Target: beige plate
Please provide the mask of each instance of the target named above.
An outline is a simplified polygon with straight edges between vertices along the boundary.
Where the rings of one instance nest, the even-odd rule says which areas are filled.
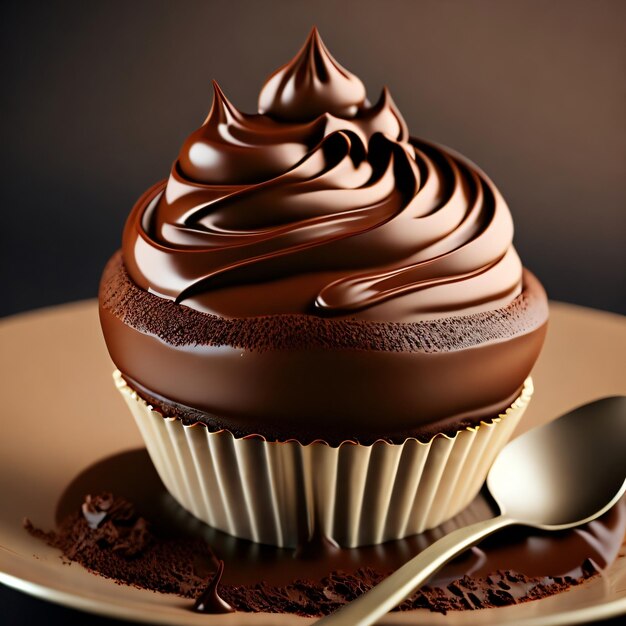
[[[309,619],[283,615],[237,613],[223,616],[196,615],[188,610],[190,602],[175,596],[128,588],[94,575],[75,564],[64,566],[57,552],[25,533],[20,522],[27,515],[38,527],[53,528],[55,505],[64,488],[83,469],[106,456],[141,446],[140,435],[111,382],[112,367],[101,338],[95,302],[91,301],[20,315],[0,322],[0,375],[3,414],[0,423],[0,582],[44,599],[104,615],[154,623],[218,625],[297,625],[311,623]],[[607,395],[626,394],[626,323],[623,317],[553,302],[551,306],[551,322],[546,346],[533,374],[536,392],[521,427],[527,429],[583,403]],[[544,625],[569,624],[605,618],[626,612],[626,550],[624,546],[617,561],[602,575],[561,595],[517,606],[466,612],[452,612],[445,616],[424,611],[390,615],[381,624],[412,624],[483,625],[487,624]]]

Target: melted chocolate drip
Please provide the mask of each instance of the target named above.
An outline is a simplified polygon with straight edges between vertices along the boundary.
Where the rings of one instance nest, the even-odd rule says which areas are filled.
[[[218,568],[204,592],[198,597],[193,606],[193,611],[200,613],[207,613],[215,614],[235,612],[235,609],[222,598],[220,597],[218,589],[224,570],[224,562],[220,560],[218,564]]]
[[[309,527],[308,520],[300,519],[299,536],[299,543],[293,554],[295,560],[331,560],[335,558],[340,554],[342,550],[334,540],[326,536],[322,530],[322,525],[319,519],[312,520],[313,525],[312,529]],[[298,510],[302,519],[302,513],[306,510],[305,505],[300,505]]]

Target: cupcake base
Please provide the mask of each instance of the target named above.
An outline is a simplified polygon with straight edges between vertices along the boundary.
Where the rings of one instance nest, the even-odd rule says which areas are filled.
[[[212,432],[203,424],[184,425],[180,419],[163,416],[139,396],[116,370],[114,379],[133,415],[158,473],[169,492],[183,507],[205,523],[237,537],[282,547],[297,547],[316,537],[325,537],[347,548],[379,543],[412,535],[437,526],[462,511],[477,494],[495,457],[506,443],[524,413],[533,391],[531,378],[526,380],[519,396],[508,409],[492,420],[459,430],[454,436],[437,435],[426,443],[410,438],[399,444],[377,441],[370,445],[361,445],[347,440],[334,448],[321,440],[304,445],[296,441],[268,442],[258,435],[236,438],[227,430]]]

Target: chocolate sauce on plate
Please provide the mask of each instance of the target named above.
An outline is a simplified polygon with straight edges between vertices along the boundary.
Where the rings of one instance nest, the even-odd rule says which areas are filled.
[[[283,549],[238,539],[209,527],[182,509],[165,490],[145,450],[132,450],[101,460],[78,475],[61,495],[56,512],[57,532],[47,534],[28,526],[29,530],[62,550],[66,558],[80,562],[94,572],[131,585],[195,599],[195,609],[203,612],[246,611],[289,612],[305,615],[323,615],[354,599],[454,527],[493,515],[487,498],[481,495],[455,519],[435,529],[401,540],[352,549],[340,549],[315,534],[297,550]],[[520,528],[507,529],[491,537],[445,566],[426,586],[401,605],[400,609],[427,608],[438,612],[508,605],[551,595],[577,585],[611,564],[617,555],[626,531],[626,501],[621,502],[601,518],[578,529],[555,534]]]

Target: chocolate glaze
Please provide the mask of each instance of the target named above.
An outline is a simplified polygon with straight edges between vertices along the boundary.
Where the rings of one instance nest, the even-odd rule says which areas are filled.
[[[77,475],[60,499],[56,515],[60,528],[56,538],[65,532],[65,543],[59,546],[72,558],[99,572],[127,583],[197,599],[216,576],[218,560],[225,562],[223,581],[218,595],[238,610],[259,610],[317,615],[328,613],[373,585],[456,525],[492,516],[488,500],[480,496],[456,519],[423,534],[375,546],[352,549],[337,549],[316,538],[301,552],[262,545],[232,537],[202,524],[178,506],[163,487],[145,450],[135,450],[104,459]],[[558,533],[544,533],[521,528],[511,528],[492,536],[445,567],[417,594],[399,608],[428,608],[439,611],[506,605],[562,591],[607,567],[617,557],[626,529],[626,501],[622,501],[600,519],[575,530]],[[148,540],[132,558],[110,549],[111,539],[103,541],[104,550],[84,553],[84,538],[111,537],[105,528],[113,516],[119,528],[132,528],[140,518],[147,520]],[[79,508],[86,493],[97,493],[102,490],[125,496],[134,506],[116,496],[113,511],[97,530],[91,530]],[[50,541],[50,534],[39,533]]]
[[[165,414],[181,417],[187,422],[202,421],[213,429],[226,428],[236,435],[259,434],[272,441],[296,438],[303,443],[320,438],[334,445],[348,439],[366,443],[382,438],[398,442],[411,435],[425,440],[438,432],[452,432],[495,416],[515,399],[540,350],[546,329],[547,305],[542,287],[530,273],[525,271],[523,292],[505,308],[465,316],[401,324],[358,320],[336,320],[304,315],[281,315],[229,320],[184,307],[141,290],[130,281],[118,256],[113,258],[104,274],[100,294],[100,316],[110,355],[131,386]]]

